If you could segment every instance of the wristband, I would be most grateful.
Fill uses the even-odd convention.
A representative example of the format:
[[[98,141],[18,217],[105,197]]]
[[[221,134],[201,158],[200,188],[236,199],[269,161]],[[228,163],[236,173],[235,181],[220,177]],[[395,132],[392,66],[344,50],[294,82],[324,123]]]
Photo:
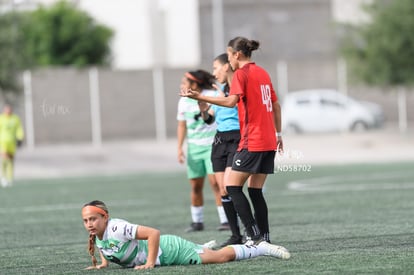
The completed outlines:
[[[281,137],[282,135],[282,133],[281,132],[277,132],[276,135],[277,137]]]
[[[210,115],[207,111],[204,112],[206,112],[205,116],[206,116],[205,120],[203,117],[204,122],[209,125],[213,123],[215,119],[214,120],[214,116]]]

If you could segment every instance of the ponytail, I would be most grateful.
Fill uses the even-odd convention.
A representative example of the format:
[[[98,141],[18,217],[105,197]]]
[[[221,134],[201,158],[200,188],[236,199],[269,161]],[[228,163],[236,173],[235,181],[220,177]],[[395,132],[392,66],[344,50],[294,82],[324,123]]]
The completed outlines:
[[[228,42],[228,47],[232,48],[234,52],[241,51],[245,57],[251,57],[252,51],[259,49],[260,43],[259,41],[254,40],[250,40],[244,37],[238,37],[234,38]]]
[[[88,250],[89,254],[91,257],[92,263],[95,268],[97,264],[97,260],[95,256],[95,235],[90,234],[89,236],[88,245]]]

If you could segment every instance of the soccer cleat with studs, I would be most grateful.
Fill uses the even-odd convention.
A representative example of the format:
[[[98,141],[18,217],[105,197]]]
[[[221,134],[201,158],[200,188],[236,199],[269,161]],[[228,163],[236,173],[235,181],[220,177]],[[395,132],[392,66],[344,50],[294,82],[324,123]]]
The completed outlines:
[[[230,230],[230,227],[228,223],[224,223],[220,224],[217,228],[218,231],[225,231]]]
[[[220,244],[220,247],[225,247],[229,245],[239,244],[243,244],[242,239],[242,237],[240,236],[236,236],[232,235],[229,239],[224,242]]]
[[[203,231],[204,229],[204,224],[202,223],[193,223],[195,222],[191,223],[190,227],[185,230],[185,232],[189,233],[190,232]]]

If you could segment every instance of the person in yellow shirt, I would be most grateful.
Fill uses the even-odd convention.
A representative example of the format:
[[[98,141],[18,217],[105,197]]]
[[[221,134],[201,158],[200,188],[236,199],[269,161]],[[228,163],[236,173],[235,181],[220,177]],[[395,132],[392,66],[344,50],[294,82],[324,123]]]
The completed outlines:
[[[20,119],[17,115],[13,114],[12,107],[6,104],[4,107],[3,112],[0,116],[0,152],[2,160],[2,172],[1,185],[4,187],[10,186],[12,184],[14,176],[14,156],[16,151],[16,147],[21,145],[24,137],[24,132],[21,123]]]

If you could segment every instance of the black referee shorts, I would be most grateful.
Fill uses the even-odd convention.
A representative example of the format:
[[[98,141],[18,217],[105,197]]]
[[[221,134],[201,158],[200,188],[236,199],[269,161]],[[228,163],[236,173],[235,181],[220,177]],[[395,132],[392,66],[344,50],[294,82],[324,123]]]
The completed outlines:
[[[233,157],[238,147],[240,139],[240,130],[232,130],[234,131],[218,132],[216,133],[212,147],[212,151],[211,158],[213,169],[214,172],[224,172],[226,167],[231,167],[232,165]]]

